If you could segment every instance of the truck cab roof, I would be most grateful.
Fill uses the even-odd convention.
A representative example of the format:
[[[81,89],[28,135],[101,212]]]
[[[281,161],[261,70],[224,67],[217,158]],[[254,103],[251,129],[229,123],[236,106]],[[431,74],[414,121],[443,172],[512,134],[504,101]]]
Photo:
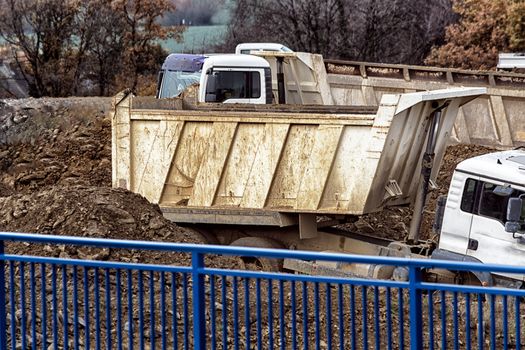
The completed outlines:
[[[197,72],[201,70],[206,57],[202,55],[182,54],[176,54],[174,53],[167,56],[162,66],[162,70],[176,71],[191,72]]]
[[[289,52],[293,52],[292,50],[285,46],[281,44],[275,43],[241,43],[236,46],[235,53],[238,54],[248,54],[252,51],[268,51]]]
[[[223,67],[226,68],[269,68],[270,66],[268,62],[263,58],[255,56],[249,55],[243,55],[229,54],[225,55],[210,56],[206,59],[202,68],[205,73],[210,67],[219,68]]]
[[[525,69],[525,53],[500,53],[498,57],[498,61],[497,68],[500,69]]]
[[[506,183],[513,183],[521,186],[525,186],[525,150],[521,149],[513,150],[490,153],[467,159],[459,163],[456,170],[497,180]]]

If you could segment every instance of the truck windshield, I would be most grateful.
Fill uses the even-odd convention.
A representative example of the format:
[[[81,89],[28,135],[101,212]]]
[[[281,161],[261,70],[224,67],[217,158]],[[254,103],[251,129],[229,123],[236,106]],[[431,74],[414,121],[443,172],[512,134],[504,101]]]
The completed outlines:
[[[260,81],[260,73],[256,71],[215,71],[213,74],[215,81],[214,86],[208,85],[206,89],[206,97],[205,102],[213,102],[220,103],[229,99],[241,99],[258,98],[261,96]]]
[[[201,71],[193,72],[171,71],[164,71],[162,75],[161,87],[160,92],[159,98],[170,98],[179,96],[187,87],[193,84],[198,84],[200,80]]]

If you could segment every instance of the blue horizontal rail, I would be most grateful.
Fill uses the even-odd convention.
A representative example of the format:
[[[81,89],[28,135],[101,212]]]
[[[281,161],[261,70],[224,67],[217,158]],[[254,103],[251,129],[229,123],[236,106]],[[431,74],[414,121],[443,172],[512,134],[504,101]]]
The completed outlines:
[[[518,289],[424,282],[423,275],[428,269],[442,269],[456,271],[483,271],[499,274],[525,275],[525,267],[341,254],[237,247],[84,238],[0,232],[0,328],[0,348],[106,349],[252,349],[401,349],[520,348],[525,335],[521,325],[525,316],[521,306],[525,291]],[[408,271],[408,281],[376,280],[351,277],[317,276],[222,267],[209,263],[218,256],[282,259],[405,267]],[[49,257],[37,255],[39,245],[66,245],[142,252],[147,250],[167,253],[186,253],[188,265],[172,264],[156,264]],[[23,242],[35,247],[30,254],[5,253],[10,247],[9,242]]]

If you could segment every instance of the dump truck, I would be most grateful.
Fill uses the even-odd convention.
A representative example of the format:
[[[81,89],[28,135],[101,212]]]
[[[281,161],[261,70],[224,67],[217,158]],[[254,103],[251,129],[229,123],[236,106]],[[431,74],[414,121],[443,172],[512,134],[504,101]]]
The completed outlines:
[[[113,117],[113,186],[131,190],[158,204],[167,218],[182,225],[189,224],[196,228],[213,227],[214,236],[209,241],[226,244],[342,252],[392,256],[427,256],[442,259],[490,262],[507,255],[511,245],[519,252],[521,242],[505,230],[507,203],[524,191],[523,173],[525,153],[520,150],[465,161],[456,169],[442,213],[440,244],[436,247],[420,241],[418,235],[427,192],[435,180],[459,107],[486,92],[485,88],[457,88],[383,96],[379,107],[353,106],[188,104],[181,99],[158,99],[122,93],[115,97]],[[353,220],[364,214],[380,211],[387,207],[414,205],[414,214],[407,242],[386,241],[336,229],[335,225]],[[285,261],[278,264],[261,263],[268,269],[285,268],[303,272],[318,272],[324,268],[378,278],[392,276],[395,271],[384,266],[335,268],[317,265],[313,262]],[[492,215],[481,205],[488,196],[502,199]],[[483,284],[494,284],[496,280],[519,281],[525,277],[507,279],[503,276],[476,276]],[[501,253],[489,252],[495,246],[491,236],[507,241]],[[231,226],[243,228],[248,237],[236,237]],[[490,233],[482,230],[490,227]]]
[[[432,253],[432,257],[438,259],[478,262],[498,264],[525,265],[525,210],[522,199],[525,195],[525,149],[518,149],[491,153],[468,159],[460,162],[453,173],[447,197],[442,199],[438,206],[436,224],[440,235],[439,246]],[[506,275],[509,279],[503,280],[499,278],[498,283],[521,288],[525,276]],[[493,276],[486,274],[477,274],[477,278],[485,285],[494,285]]]

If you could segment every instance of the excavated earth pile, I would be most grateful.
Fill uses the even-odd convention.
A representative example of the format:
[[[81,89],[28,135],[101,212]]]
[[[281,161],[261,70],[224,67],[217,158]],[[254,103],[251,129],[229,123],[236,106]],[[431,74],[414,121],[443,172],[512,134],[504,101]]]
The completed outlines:
[[[69,99],[29,99],[0,101],[0,196],[4,197],[16,193],[32,193],[52,185],[91,185],[99,187],[111,187],[111,124],[107,115],[110,105],[110,99],[96,98],[71,98]]]
[[[31,232],[89,237],[193,243],[205,243],[205,239],[197,231],[180,227],[164,218],[158,206],[150,203],[142,196],[120,189],[111,189],[111,124],[108,114],[112,101],[108,98],[69,98],[65,99],[40,99],[0,100],[0,231]],[[69,247],[46,247],[42,254],[52,256],[104,259],[114,258],[122,260],[166,263],[173,262],[173,256],[154,252],[139,254],[113,252]],[[8,245],[8,251],[24,254],[30,251],[31,245],[13,243]]]

